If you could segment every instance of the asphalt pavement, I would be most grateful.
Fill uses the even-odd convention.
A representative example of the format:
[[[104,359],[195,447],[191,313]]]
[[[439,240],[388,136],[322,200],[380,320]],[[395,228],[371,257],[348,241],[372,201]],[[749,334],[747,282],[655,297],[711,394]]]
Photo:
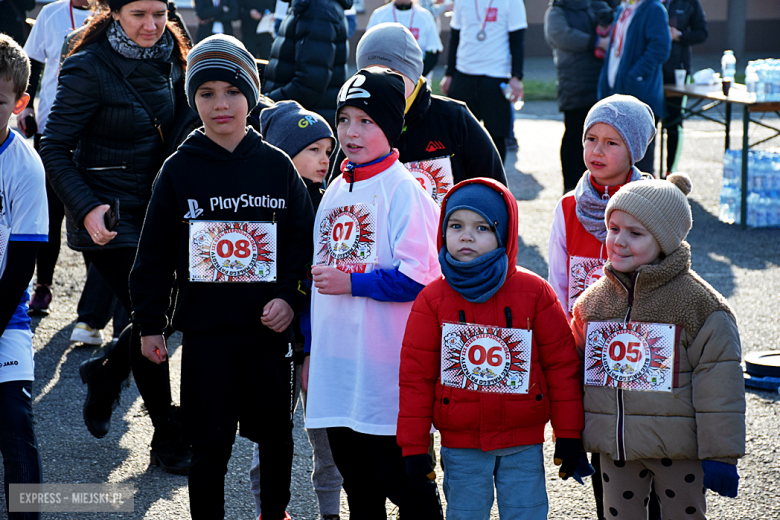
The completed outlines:
[[[78,377],[78,365],[92,355],[95,349],[68,343],[76,316],[76,304],[86,276],[81,256],[64,246],[55,275],[54,299],[50,316],[35,319],[36,380],[34,386],[36,426],[43,461],[44,479],[50,483],[90,483],[117,482],[135,486],[135,512],[122,514],[46,513],[44,519],[126,518],[131,519],[189,519],[187,477],[171,475],[149,465],[149,444],[153,430],[134,384],[124,392],[108,435],[98,441],[84,427],[81,412],[86,389]],[[690,197],[695,223],[688,239],[693,249],[693,268],[726,297],[738,316],[744,353],[769,348],[780,349],[780,327],[777,322],[780,288],[780,230],[743,229],[717,221],[723,150],[723,130],[708,121],[690,121],[685,124],[683,153],[678,169],[691,175],[694,187]],[[510,153],[507,162],[509,185],[519,204],[520,244],[517,263],[547,277],[547,248],[554,207],[561,195],[562,185],[558,152],[564,124],[554,102],[527,103],[514,122],[520,151]],[[777,454],[780,439],[779,394],[749,390],[747,394],[747,455],[739,462],[740,490],[738,499],[725,499],[708,492],[709,518],[750,519],[775,519],[780,517],[780,459]],[[571,481],[561,482],[552,463],[552,443],[545,442],[545,462],[551,519],[568,518],[576,519],[595,518],[589,481],[583,487]],[[297,410],[292,495],[289,510],[295,520],[318,519],[316,500],[310,482],[311,450],[302,428],[301,410]],[[248,478],[251,455],[251,444],[240,437],[233,449],[225,491],[228,519],[256,519]],[[178,401],[181,350],[174,335],[171,362],[173,398]],[[737,119],[732,126],[732,141],[739,143],[741,127]],[[241,302],[228,302],[225,312]],[[764,135],[760,129],[752,137]],[[498,519],[495,509],[491,519]]]

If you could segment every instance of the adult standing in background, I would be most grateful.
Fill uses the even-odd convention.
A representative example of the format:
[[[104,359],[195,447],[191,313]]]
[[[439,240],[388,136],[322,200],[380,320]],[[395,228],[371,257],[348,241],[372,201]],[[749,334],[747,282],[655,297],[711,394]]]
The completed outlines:
[[[374,10],[366,27],[367,31],[380,23],[398,23],[408,28],[422,51],[424,58],[424,66],[422,75],[426,76],[437,64],[439,54],[443,49],[438,30],[432,14],[420,6],[413,0],[394,0]]]
[[[10,36],[22,46],[25,44],[26,36],[26,12],[34,9],[36,4],[35,0],[0,0],[0,33],[4,33]]]
[[[675,83],[675,69],[685,69],[688,75],[692,75],[691,60],[692,55],[691,45],[702,43],[708,38],[708,32],[705,14],[699,0],[664,0],[667,9],[672,42],[670,55],[663,67],[663,80],[665,84]],[[683,97],[667,97],[666,102],[666,114],[664,127],[667,131],[667,164],[659,166],[666,169],[667,174],[674,172],[680,149],[680,134]]]
[[[325,118],[331,125],[335,125],[336,99],[340,88],[346,80],[348,51],[347,23],[344,11],[352,7],[352,0],[292,0],[286,16],[282,22],[272,48],[270,58],[263,75],[262,93],[274,101],[293,99],[305,108],[316,112]]]
[[[188,108],[183,86],[187,41],[175,24],[167,20],[167,3],[157,0],[109,0],[81,34],[60,72],[58,90],[41,144],[41,154],[52,186],[65,205],[68,243],[71,248],[82,252],[101,273],[128,312],[132,310],[128,282],[154,179],[169,152],[164,139],[175,127],[177,112]],[[131,370],[154,426],[154,435],[151,442],[151,461],[169,472],[187,473],[191,455],[181,441],[180,427],[172,403],[167,363],[156,365],[142,356],[137,326],[127,327],[113,347],[104,349],[102,356],[85,361],[80,368],[81,377],[88,387],[84,411],[85,424],[94,436],[101,438],[109,432],[111,415],[121,389]]]
[[[269,56],[274,37],[273,32],[273,13],[276,6],[276,0],[239,0],[239,8],[241,24],[241,29],[242,41],[248,50],[257,59],[267,60]],[[261,21],[267,15],[271,23],[264,22],[260,25]]]
[[[611,39],[599,79],[598,92],[599,100],[614,94],[632,95],[650,106],[657,121],[664,117],[665,111],[663,88],[662,66],[668,60],[671,47],[671,39],[667,11],[659,0],[624,0],[617,10]],[[649,143],[645,157],[634,165],[642,172],[654,173],[655,139]]]
[[[27,137],[34,137],[34,148],[40,150],[40,143],[56,93],[63,41],[69,33],[82,26],[90,13],[88,0],[59,0],[44,6],[38,15],[24,48],[31,62],[30,82],[27,91],[31,101],[17,118],[17,124],[21,132]],[[37,269],[37,281],[30,305],[30,314],[46,314],[52,299],[53,276],[60,249],[60,239],[62,222],[64,218],[64,206],[47,179],[46,187],[49,221],[49,240],[39,247],[36,263]],[[37,112],[33,104],[40,84],[40,93]]]
[[[557,94],[559,111],[563,112],[565,129],[560,148],[560,156],[564,188],[564,194],[574,189],[586,168],[583,157],[582,133],[587,113],[597,100],[597,85],[603,62],[594,52],[598,49],[606,51],[610,38],[597,36],[596,29],[599,13],[605,12],[612,16],[612,10],[606,3],[598,0],[552,0],[545,14],[544,32],[546,41],[553,51],[557,75]]]
[[[506,138],[511,135],[512,115],[512,103],[523,98],[523,83],[524,35],[527,27],[526,12],[523,0],[475,0],[473,4],[465,1],[456,2],[452,17],[447,67],[441,86],[443,94],[465,102],[478,120],[482,121],[492,138],[502,160],[506,159]],[[512,91],[508,100],[502,91],[500,83],[508,84]]]
[[[233,35],[232,20],[239,19],[239,5],[238,0],[194,0],[195,8],[199,24],[196,35],[196,43],[214,34],[220,34]]]

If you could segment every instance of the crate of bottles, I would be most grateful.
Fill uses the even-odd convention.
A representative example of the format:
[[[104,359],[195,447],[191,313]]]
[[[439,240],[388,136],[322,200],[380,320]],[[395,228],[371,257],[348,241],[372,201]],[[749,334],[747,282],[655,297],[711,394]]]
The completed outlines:
[[[746,68],[746,77],[745,81],[747,90],[752,99],[758,102],[767,102],[780,101],[780,59],[763,59],[749,62]]]
[[[750,151],[748,157],[748,186],[747,209],[747,226],[760,228],[767,227],[780,227],[780,153],[768,151]],[[742,150],[727,150],[724,155],[724,166],[723,181],[720,199],[719,219],[725,223],[740,224]]]

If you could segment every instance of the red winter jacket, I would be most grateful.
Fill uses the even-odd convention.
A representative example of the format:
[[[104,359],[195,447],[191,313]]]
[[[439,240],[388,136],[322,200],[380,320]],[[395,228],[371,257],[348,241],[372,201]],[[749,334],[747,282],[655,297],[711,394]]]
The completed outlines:
[[[507,203],[509,218],[507,253],[510,261],[506,281],[494,296],[482,304],[468,302],[441,277],[430,284],[416,298],[408,320],[401,353],[400,378],[400,403],[397,438],[405,456],[427,453],[431,422],[441,433],[443,446],[451,448],[477,448],[485,451],[544,442],[544,425],[551,419],[556,437],[580,439],[584,418],[578,354],[565,315],[552,288],[543,278],[516,265],[518,220],[516,200],[507,188],[490,179],[478,178],[461,182],[444,199],[440,216],[444,218],[448,197],[461,186],[470,183],[483,183],[501,193]],[[440,383],[441,332],[442,322],[459,322],[459,311],[464,311],[466,323],[507,327],[505,310],[509,307],[514,328],[531,327],[533,331],[529,394],[492,394],[444,386]],[[438,240],[439,249],[444,245],[441,233]]]

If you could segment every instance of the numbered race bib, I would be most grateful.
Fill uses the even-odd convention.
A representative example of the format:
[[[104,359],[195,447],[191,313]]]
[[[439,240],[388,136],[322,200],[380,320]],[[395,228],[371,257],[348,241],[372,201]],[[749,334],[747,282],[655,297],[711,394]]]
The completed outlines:
[[[230,222],[208,221],[190,221],[189,239],[190,245],[189,281],[194,282],[276,282],[277,242],[277,226],[275,222]]]
[[[371,204],[357,204],[355,205],[332,208],[325,211],[320,222],[317,238],[315,265],[327,265],[334,266],[343,271],[349,273],[355,272],[362,273],[366,272],[367,265],[376,263],[377,252],[376,237],[376,206]]]
[[[606,259],[570,256],[569,263],[569,278],[568,307],[569,313],[572,313],[574,305],[577,299],[586,289],[600,278],[604,276],[603,269]]]
[[[490,393],[513,394],[528,394],[531,357],[532,331],[470,324],[444,322],[442,330],[441,359],[441,380],[443,385],[458,388]]]
[[[450,155],[442,157],[407,163],[404,165],[413,176],[420,182],[422,186],[440,207],[445,196],[450,191],[454,184]]]
[[[673,387],[676,325],[667,324],[632,322],[626,324],[611,322],[589,322],[587,329],[585,352],[585,385],[649,391],[671,392]]]

